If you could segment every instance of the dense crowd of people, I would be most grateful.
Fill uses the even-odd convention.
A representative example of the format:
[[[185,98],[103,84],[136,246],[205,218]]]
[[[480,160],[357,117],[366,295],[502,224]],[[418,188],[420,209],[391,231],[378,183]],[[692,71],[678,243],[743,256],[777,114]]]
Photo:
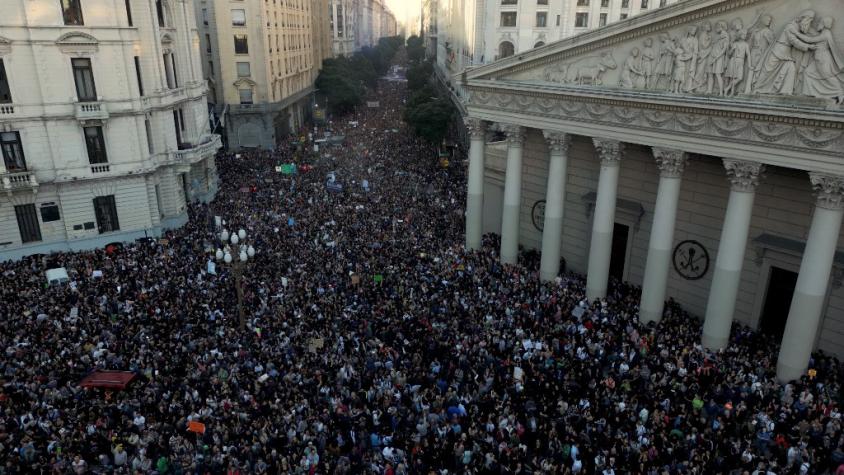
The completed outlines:
[[[614,281],[607,299],[587,302],[584,277],[567,273],[548,285],[540,282],[533,261],[507,267],[498,263],[496,236],[486,236],[483,250],[467,254],[462,245],[465,179],[459,146],[449,167],[440,166],[437,147],[420,142],[400,121],[406,90],[400,81],[382,81],[377,92],[378,108],[365,108],[283,143],[274,152],[246,152],[219,156],[220,190],[211,205],[191,204],[189,223],[156,241],[128,244],[118,250],[60,254],[0,264],[0,350],[0,473],[384,474],[787,474],[844,473],[844,433],[841,420],[842,366],[833,358],[816,355],[805,378],[782,386],[775,379],[775,341],[737,326],[727,351],[711,354],[699,345],[700,324],[671,302],[659,325],[641,326],[636,315],[639,288]],[[247,328],[240,330],[232,269],[220,263],[211,273],[208,264],[219,245],[214,215],[225,219],[227,230],[245,229],[257,253],[243,273]],[[126,390],[82,389],[78,381],[94,369],[130,370],[138,375]],[[63,286],[44,286],[47,262],[67,268],[72,282]],[[328,131],[346,140],[313,153],[313,142]],[[291,161],[300,165],[297,175],[279,174],[274,167]],[[187,431],[189,422],[204,423],[205,433]]]

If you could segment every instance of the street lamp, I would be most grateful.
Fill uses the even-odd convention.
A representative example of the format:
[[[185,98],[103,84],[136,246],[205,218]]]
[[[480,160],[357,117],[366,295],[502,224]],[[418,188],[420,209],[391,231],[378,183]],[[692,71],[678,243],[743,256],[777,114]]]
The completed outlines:
[[[230,233],[226,228],[218,236],[221,247],[218,247],[214,255],[215,259],[220,263],[229,266],[232,270],[235,280],[240,329],[245,330],[246,324],[245,310],[243,304],[243,292],[242,281],[243,269],[249,260],[254,259],[256,252],[253,246],[246,242],[247,234],[245,230],[241,229],[239,231]],[[231,254],[235,254],[236,258]]]

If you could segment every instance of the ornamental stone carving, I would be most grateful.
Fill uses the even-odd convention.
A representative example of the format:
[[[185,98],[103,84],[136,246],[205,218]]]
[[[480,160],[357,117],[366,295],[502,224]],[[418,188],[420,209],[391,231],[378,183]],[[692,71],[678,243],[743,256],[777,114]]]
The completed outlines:
[[[682,150],[653,147],[653,154],[660,172],[660,176],[664,178],[679,178],[682,174],[687,161],[687,154]]]
[[[609,70],[615,70],[618,66],[610,52],[605,52],[597,56],[590,56],[578,59],[574,61],[548,67],[544,72],[544,79],[547,81],[568,84],[589,85],[598,86],[603,85],[603,76]]]
[[[757,188],[760,176],[764,171],[764,165],[760,163],[751,161],[730,159],[722,159],[729,180],[731,184],[731,189],[735,191],[752,192]]]
[[[816,193],[816,206],[827,209],[836,210],[844,209],[844,177],[817,173],[810,173],[810,180]]]
[[[499,126],[500,130],[505,133],[508,146],[517,146],[519,147],[523,145],[526,137],[524,128],[520,126],[507,124],[503,124]]]
[[[551,154],[560,154],[564,155],[567,154],[570,144],[570,135],[565,133],[549,131],[542,131],[548,145]]]
[[[464,122],[471,139],[483,139],[485,136],[487,127],[484,121],[479,119],[470,117],[465,117]]]
[[[598,138],[593,138],[593,144],[600,159],[602,166],[618,166],[624,149],[623,143],[615,140]]]

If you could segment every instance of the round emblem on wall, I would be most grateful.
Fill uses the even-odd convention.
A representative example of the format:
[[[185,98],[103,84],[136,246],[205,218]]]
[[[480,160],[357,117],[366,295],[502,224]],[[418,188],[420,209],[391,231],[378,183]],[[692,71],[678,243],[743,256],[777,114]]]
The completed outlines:
[[[546,202],[545,200],[542,200],[535,202],[532,208],[532,220],[535,227],[538,231],[543,231],[544,221],[545,206]]]
[[[676,271],[681,276],[688,280],[698,280],[705,276],[708,270],[710,263],[709,254],[702,244],[694,240],[686,240],[681,242],[675,247],[673,255],[673,264]]]

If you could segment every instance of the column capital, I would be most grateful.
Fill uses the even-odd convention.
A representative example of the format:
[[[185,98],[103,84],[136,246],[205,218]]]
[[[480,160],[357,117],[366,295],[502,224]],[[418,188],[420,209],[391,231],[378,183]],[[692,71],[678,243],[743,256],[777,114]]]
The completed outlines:
[[[484,139],[487,129],[486,122],[480,119],[475,118],[471,117],[465,117],[464,122],[471,139]]]
[[[542,131],[551,153],[566,154],[570,144],[570,135],[565,133],[549,131]]]
[[[679,178],[682,174],[687,161],[687,153],[681,150],[656,147],[652,147],[653,154],[660,172],[660,176],[664,178]]]
[[[509,146],[519,146],[523,145],[526,137],[525,130],[523,127],[517,125],[505,124],[500,124],[499,127],[501,131],[505,133],[507,142]]]
[[[621,159],[624,149],[624,145],[621,141],[599,138],[593,138],[593,144],[599,156],[602,165],[618,165]]]
[[[810,173],[810,180],[816,193],[816,206],[827,209],[838,210],[844,209],[844,177],[833,175],[817,173]]]
[[[724,158],[722,161],[724,166],[733,191],[754,192],[758,185],[760,176],[764,173],[765,168],[763,164],[757,162]]]

